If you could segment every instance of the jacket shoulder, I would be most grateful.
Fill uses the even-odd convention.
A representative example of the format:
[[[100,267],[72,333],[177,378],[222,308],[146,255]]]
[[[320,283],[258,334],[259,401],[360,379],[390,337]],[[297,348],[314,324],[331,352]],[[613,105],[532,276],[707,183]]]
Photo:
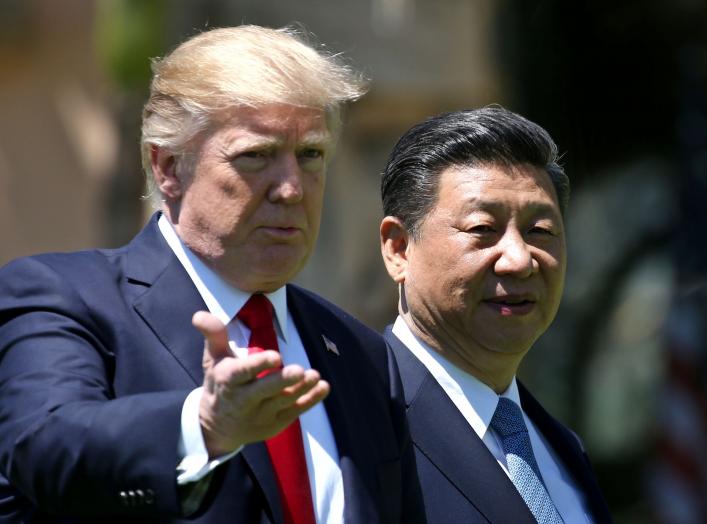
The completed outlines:
[[[353,350],[352,358],[363,358],[371,362],[386,383],[390,380],[388,352],[385,341],[380,334],[368,327],[352,315],[326,299],[310,291],[293,284],[288,284],[288,300],[290,307],[319,326],[323,332],[330,332],[342,340],[347,341],[347,346]]]
[[[338,322],[340,326],[357,334],[357,337],[368,338],[382,344],[383,342],[381,335],[374,331],[352,315],[326,299],[315,293],[293,284],[288,284],[289,295],[296,304],[304,307],[317,314],[321,315],[329,321]]]
[[[86,277],[89,272],[114,271],[125,251],[125,247],[117,249],[95,249],[70,252],[57,252],[40,254],[19,258],[11,261],[0,269],[0,279],[3,283],[7,280],[18,275],[43,274],[56,274],[66,278],[73,278]]]
[[[120,283],[123,271],[121,260],[122,250],[89,250],[70,253],[49,253],[17,259],[0,268],[0,309],[4,309],[12,304],[33,303],[41,297],[40,303],[46,300],[57,301],[59,297],[76,298],[86,295],[88,297],[99,289],[113,287]]]

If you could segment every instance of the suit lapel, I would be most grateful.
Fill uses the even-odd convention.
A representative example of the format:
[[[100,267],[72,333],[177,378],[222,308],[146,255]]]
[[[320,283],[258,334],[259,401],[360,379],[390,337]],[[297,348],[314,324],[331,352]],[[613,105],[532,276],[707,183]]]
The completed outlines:
[[[203,379],[202,358],[204,343],[203,338],[197,330],[191,326],[191,318],[196,311],[207,309],[195,287],[191,283],[176,257],[153,284],[134,304],[136,310],[164,345],[180,363],[192,379],[195,385],[200,385]]]
[[[352,377],[360,376],[351,359],[347,359],[347,340],[340,340],[337,334],[328,329],[324,318],[313,309],[300,292],[288,285],[288,307],[294,321],[312,367],[320,373],[321,377],[332,385],[331,392],[324,402],[327,414],[337,446],[344,485],[345,507],[345,522],[350,523],[362,523],[379,522],[379,517],[376,508],[376,503],[366,495],[371,492],[365,486],[377,486],[377,471],[369,466],[378,462],[377,458],[369,455],[377,450],[376,445],[366,446],[364,427],[360,427],[357,422],[365,419],[365,414],[358,414],[354,411],[361,409],[358,403],[351,400],[357,398],[356,389],[352,381]],[[338,348],[336,353],[327,347],[327,340]]]
[[[611,517],[584,450],[578,437],[572,433],[553,418],[544,409],[522,384],[518,382],[519,391],[522,407],[545,438],[574,479],[577,484],[577,488],[586,496],[588,505],[597,522],[611,522]]]
[[[191,318],[197,310],[206,309],[204,302],[184,269],[159,232],[157,222],[159,216],[157,212],[146,227],[127,247],[126,274],[128,278],[128,285],[133,287],[132,294],[136,297],[133,303],[134,308],[166,348],[182,366],[196,385],[200,385],[203,379],[203,373],[201,363],[203,348],[203,339],[197,330],[191,326]]]
[[[246,445],[241,452],[241,455],[251,470],[257,482],[263,491],[273,517],[274,524],[284,524],[284,516],[282,510],[282,503],[279,493],[276,479],[266,446],[263,442]]]
[[[430,373],[388,328],[385,333],[385,337],[394,353],[399,367],[405,393],[408,421],[413,442],[419,449],[469,501],[473,506],[491,522],[503,523],[508,522],[531,524],[535,522],[527,507],[515,488],[489,451]]]

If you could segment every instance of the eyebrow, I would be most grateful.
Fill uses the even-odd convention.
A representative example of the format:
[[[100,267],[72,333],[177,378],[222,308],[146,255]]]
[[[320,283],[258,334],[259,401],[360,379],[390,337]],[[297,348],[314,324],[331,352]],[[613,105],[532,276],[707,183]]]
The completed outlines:
[[[329,132],[314,131],[306,134],[298,141],[297,146],[328,146],[334,143],[332,134]]]
[[[225,141],[225,146],[229,149],[234,147],[243,148],[253,148],[264,149],[275,148],[280,146],[285,142],[281,138],[254,133],[243,136],[234,137]],[[334,143],[333,136],[328,132],[313,131],[302,136],[296,143],[296,147],[310,147],[317,146],[328,147]]]

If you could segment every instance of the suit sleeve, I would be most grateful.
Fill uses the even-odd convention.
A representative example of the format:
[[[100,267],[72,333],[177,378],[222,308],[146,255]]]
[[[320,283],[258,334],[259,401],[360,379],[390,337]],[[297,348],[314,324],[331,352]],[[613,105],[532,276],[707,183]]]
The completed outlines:
[[[75,515],[96,516],[101,514],[150,515],[180,514],[175,474],[181,407],[188,391],[157,391],[116,398],[111,379],[114,368],[114,356],[110,332],[76,291],[52,268],[38,260],[26,259],[8,265],[0,271],[0,474],[31,503],[44,511]]]

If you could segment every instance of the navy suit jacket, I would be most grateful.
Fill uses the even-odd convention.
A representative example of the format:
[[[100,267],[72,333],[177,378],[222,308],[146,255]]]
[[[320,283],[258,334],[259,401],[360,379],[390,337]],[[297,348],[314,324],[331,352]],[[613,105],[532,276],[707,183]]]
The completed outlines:
[[[535,524],[535,520],[517,490],[491,453],[428,370],[393,333],[390,325],[383,334],[397,361],[403,385],[407,414],[423,496],[427,521],[431,524],[459,522],[469,523],[520,524]],[[584,494],[595,522],[600,524],[612,522],[609,512],[578,437],[549,415],[522,385],[518,383],[522,407],[546,439],[573,477],[577,486]]]
[[[181,496],[175,481],[181,409],[188,392],[202,383],[203,338],[191,325],[192,314],[205,306],[193,283],[157,229],[157,215],[129,245],[116,250],[96,250],[67,254],[49,254],[17,260],[0,269],[0,522],[181,522]],[[315,295],[293,285],[287,285],[287,302],[311,364],[333,386],[325,405],[338,449],[344,485],[346,523],[409,522],[420,507],[397,370],[382,338],[349,315]],[[213,473],[203,502],[190,522],[217,523],[283,523],[283,518],[273,470],[264,443],[248,444],[241,453]],[[322,335],[337,344],[339,355],[327,350]]]

